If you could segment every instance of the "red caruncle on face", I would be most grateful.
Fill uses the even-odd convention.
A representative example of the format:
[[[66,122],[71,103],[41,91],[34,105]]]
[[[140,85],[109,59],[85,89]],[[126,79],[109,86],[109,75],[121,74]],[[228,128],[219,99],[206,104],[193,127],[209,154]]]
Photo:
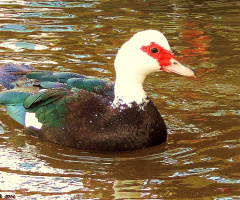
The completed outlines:
[[[170,59],[172,58],[175,59],[177,58],[172,54],[172,52],[165,49],[159,45],[154,42],[151,42],[150,45],[146,46],[142,46],[141,49],[142,51],[147,53],[150,56],[156,59],[161,67],[160,70],[164,67],[171,65]]]

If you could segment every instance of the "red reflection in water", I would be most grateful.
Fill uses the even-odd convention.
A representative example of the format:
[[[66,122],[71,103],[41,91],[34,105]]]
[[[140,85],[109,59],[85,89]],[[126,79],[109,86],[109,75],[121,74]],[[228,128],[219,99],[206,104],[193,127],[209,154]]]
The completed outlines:
[[[232,190],[229,188],[216,188],[215,191],[220,192],[228,192]]]
[[[197,64],[205,62],[209,60],[209,55],[210,53],[208,49],[209,47],[208,43],[209,43],[211,39],[210,35],[207,35],[205,30],[210,28],[211,27],[205,24],[204,25],[204,21],[184,21],[183,23],[183,27],[180,40],[185,42],[189,44],[184,48],[178,52],[183,56],[178,60],[187,60],[190,65],[194,64],[198,63]],[[216,69],[212,68],[208,69],[204,68],[204,69],[199,68],[195,70],[196,78],[195,80],[201,80],[202,75],[213,72]],[[198,94],[192,91],[187,93],[185,96],[188,99],[197,100],[201,99]],[[207,118],[202,117],[197,114],[194,118],[194,120],[203,121],[207,121]]]
[[[198,28],[200,25],[200,23],[196,22],[192,22],[186,21],[184,22],[185,28],[182,32],[182,41],[189,43],[189,48],[186,48],[180,51],[181,55],[186,59],[190,57],[192,57],[201,56],[200,60],[208,60],[209,58],[207,55],[209,54],[208,47],[208,43],[210,40],[210,36],[205,34],[203,30],[201,30],[202,28]],[[209,26],[204,26],[203,28],[209,28]]]

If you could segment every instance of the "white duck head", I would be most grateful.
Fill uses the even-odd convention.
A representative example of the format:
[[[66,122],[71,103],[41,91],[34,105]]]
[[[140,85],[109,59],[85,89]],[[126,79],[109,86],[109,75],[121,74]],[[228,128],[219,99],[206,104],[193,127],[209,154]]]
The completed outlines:
[[[147,96],[143,89],[143,83],[147,75],[154,72],[164,71],[169,72],[173,72],[181,75],[188,76],[194,76],[193,71],[182,65],[178,62],[172,52],[168,42],[164,35],[160,32],[155,30],[145,30],[137,33],[119,49],[118,53],[115,60],[116,81],[115,84],[115,98],[113,104],[115,106],[124,105],[131,106],[133,102],[140,104],[144,103]]]

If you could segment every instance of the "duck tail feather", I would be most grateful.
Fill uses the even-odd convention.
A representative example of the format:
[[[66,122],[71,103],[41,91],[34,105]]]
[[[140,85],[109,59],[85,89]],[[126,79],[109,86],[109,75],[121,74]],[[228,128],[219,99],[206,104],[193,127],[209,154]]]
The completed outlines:
[[[8,89],[12,89],[14,86],[14,85],[10,83],[12,83],[19,79],[19,76],[14,75],[20,72],[23,72],[35,70],[35,69],[24,64],[15,64],[11,63],[0,66],[0,84],[4,87]]]

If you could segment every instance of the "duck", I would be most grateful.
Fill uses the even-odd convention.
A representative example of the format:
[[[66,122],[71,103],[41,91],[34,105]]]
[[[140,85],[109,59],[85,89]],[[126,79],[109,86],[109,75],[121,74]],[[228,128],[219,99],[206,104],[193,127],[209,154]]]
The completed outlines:
[[[101,78],[92,77],[69,72],[62,72],[43,70],[37,70],[33,67],[22,64],[9,63],[0,67],[0,84],[5,88],[0,94],[0,105],[5,106],[6,110],[11,117],[20,124],[24,126],[24,131],[31,136],[37,137],[43,140],[74,148],[78,148],[83,150],[104,151],[130,151],[143,149],[161,144],[167,140],[167,129],[163,119],[159,111],[143,89],[143,83],[148,74],[159,72],[170,72],[189,77],[195,76],[193,71],[179,63],[173,54],[166,38],[160,31],[154,30],[144,30],[135,34],[119,48],[114,63],[116,78],[114,82]]]

